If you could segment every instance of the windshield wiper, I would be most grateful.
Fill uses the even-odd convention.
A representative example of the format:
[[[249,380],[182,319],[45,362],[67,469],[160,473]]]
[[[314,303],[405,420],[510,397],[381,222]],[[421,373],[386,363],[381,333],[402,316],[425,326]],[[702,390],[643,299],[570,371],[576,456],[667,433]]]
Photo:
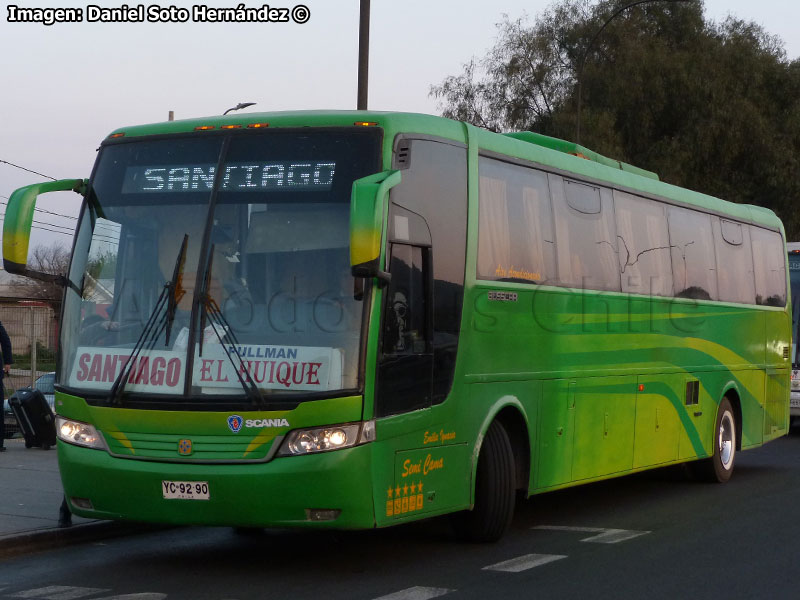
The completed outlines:
[[[185,262],[188,243],[188,234],[185,234],[173,271],[172,279],[166,282],[146,323],[126,362],[121,369],[110,390],[109,403],[114,404],[121,403],[124,388],[143,348],[153,349],[162,332],[166,331],[165,347],[169,345],[169,339],[177,305],[185,293],[181,283],[183,269]],[[159,315],[165,306],[166,310],[160,318]]]
[[[207,320],[210,321],[210,327],[216,335],[219,342],[236,373],[238,380],[246,394],[256,408],[262,407],[264,399],[262,394],[253,379],[239,352],[239,343],[230,324],[222,313],[217,303],[209,294],[214,250],[214,244],[212,244],[200,295],[200,335],[198,355],[202,357],[206,324]],[[237,365],[227,344],[223,341],[221,331],[225,333],[233,347],[235,356],[240,364]]]
[[[188,234],[185,234],[173,272],[172,279],[165,285],[169,289],[167,301],[166,325],[165,346],[169,346],[171,332],[175,317],[175,313],[178,305],[185,294],[185,290],[182,285],[182,275],[186,259],[186,251],[188,243]]]

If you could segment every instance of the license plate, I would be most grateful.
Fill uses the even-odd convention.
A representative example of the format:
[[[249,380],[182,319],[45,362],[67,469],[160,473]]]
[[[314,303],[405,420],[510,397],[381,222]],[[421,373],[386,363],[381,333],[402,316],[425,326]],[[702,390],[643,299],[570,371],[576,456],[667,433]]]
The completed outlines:
[[[790,399],[790,408],[800,408],[800,399]]]
[[[174,481],[162,480],[162,490],[164,499],[210,500],[210,498],[208,482],[200,481]]]

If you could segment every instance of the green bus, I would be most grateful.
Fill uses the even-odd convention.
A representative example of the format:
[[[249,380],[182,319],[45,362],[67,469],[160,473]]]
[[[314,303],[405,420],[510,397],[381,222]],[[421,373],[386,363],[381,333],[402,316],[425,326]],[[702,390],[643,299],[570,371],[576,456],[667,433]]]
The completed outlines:
[[[450,513],[458,534],[471,540],[496,540],[509,528],[517,498],[681,462],[706,479],[727,481],[739,452],[787,434],[789,415],[791,316],[787,287],[787,253],[782,224],[770,210],[734,204],[660,182],[655,174],[602,156],[580,146],[530,132],[499,134],[440,117],[404,113],[308,111],[223,116],[120,128],[104,140],[89,180],[65,180],[20,188],[10,198],[4,225],[3,260],[8,272],[44,278],[26,266],[31,222],[38,194],[73,189],[84,197],[64,293],[56,393],[59,465],[67,500],[74,513],[89,518],[246,527],[374,528]]]

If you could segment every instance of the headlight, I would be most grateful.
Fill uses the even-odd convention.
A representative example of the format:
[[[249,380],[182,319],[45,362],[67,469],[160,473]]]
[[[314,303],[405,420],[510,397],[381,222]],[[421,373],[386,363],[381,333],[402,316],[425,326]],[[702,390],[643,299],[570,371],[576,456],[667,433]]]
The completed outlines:
[[[317,428],[296,430],[289,433],[278,452],[278,456],[293,456],[337,450],[373,441],[375,437],[375,425],[374,420],[362,423],[336,425]]]
[[[92,425],[85,423],[66,419],[60,416],[56,416],[56,428],[59,439],[70,444],[87,447],[101,449],[105,449],[105,445],[101,437],[97,431]]]

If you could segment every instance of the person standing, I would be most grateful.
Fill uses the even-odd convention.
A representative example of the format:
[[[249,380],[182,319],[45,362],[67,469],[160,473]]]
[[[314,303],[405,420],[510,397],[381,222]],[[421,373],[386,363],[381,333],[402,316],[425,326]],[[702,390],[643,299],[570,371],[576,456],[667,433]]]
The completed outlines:
[[[0,370],[0,398],[5,398],[3,377],[9,375],[10,370],[10,366],[13,362],[12,348],[10,338],[0,321],[0,359],[2,359],[2,370]],[[5,437],[4,409],[0,411],[0,453],[6,450],[4,445]]]

